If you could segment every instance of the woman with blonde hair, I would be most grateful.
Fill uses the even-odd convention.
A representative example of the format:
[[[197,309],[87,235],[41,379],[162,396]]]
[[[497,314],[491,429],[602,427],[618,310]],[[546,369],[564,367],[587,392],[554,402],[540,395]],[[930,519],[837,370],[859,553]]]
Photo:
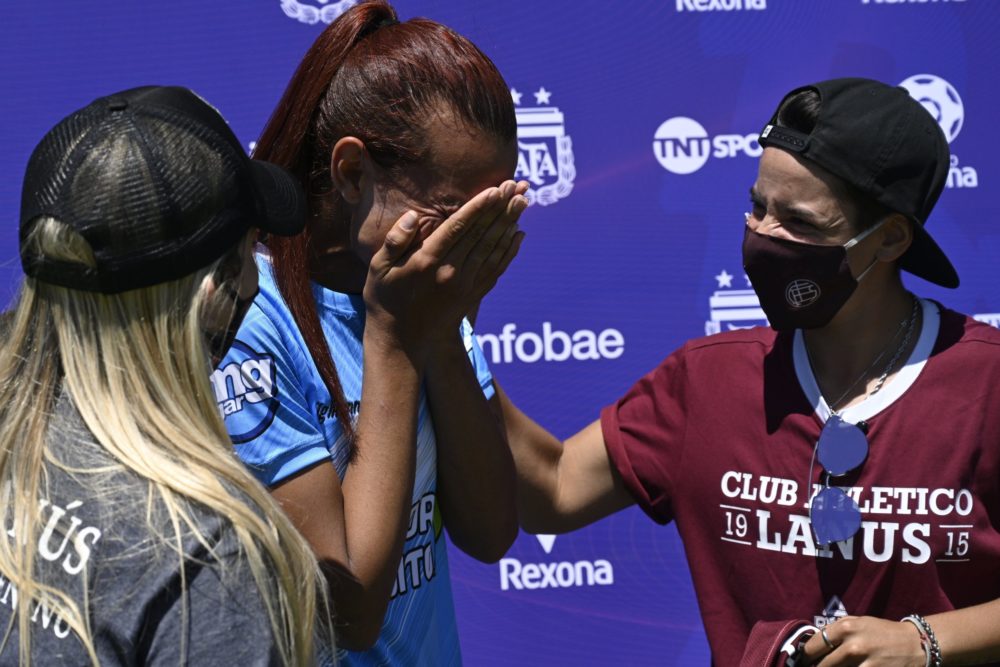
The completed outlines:
[[[219,113],[185,88],[145,87],[104,97],[64,119],[36,147],[25,174],[19,248],[26,278],[14,309],[6,315],[6,343],[0,350],[0,478],[5,538],[0,540],[0,622],[5,624],[0,662],[59,664],[303,664],[313,659],[318,569],[308,548],[269,497],[233,456],[207,380],[210,354],[221,356],[257,287],[251,245],[257,229],[276,234],[294,234],[304,225],[302,194],[283,169],[250,161]]]
[[[5,315],[5,343],[0,350],[0,478],[4,535],[0,542],[0,664],[305,664],[313,660],[320,576],[312,553],[270,497],[234,457],[208,381],[210,355],[222,356],[257,287],[252,244],[258,230],[275,234],[295,234],[304,223],[303,193],[283,169],[250,160],[217,111],[184,88],[144,87],[104,97],[63,119],[37,146],[27,166],[21,209],[20,252],[26,277],[14,309]]]

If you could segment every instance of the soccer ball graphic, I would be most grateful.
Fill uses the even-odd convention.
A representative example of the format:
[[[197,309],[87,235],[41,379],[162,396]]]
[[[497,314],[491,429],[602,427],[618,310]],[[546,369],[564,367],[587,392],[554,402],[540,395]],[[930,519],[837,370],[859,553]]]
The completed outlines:
[[[912,97],[923,105],[941,127],[949,143],[957,137],[962,127],[964,116],[964,107],[960,96],[955,88],[947,81],[937,76],[929,74],[922,74],[909,77],[899,85],[907,90]]]

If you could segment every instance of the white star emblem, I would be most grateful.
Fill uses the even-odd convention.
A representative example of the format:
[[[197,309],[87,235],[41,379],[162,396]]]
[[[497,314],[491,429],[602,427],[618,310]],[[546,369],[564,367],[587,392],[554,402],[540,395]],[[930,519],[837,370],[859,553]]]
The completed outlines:
[[[721,273],[715,276],[718,283],[718,288],[731,288],[733,276],[729,274],[723,269]]]
[[[534,95],[537,104],[549,104],[550,100],[551,92],[546,90],[544,87],[540,87],[538,91],[534,93]]]
[[[515,105],[521,105],[521,98],[523,93],[518,92],[516,89],[512,88],[510,90],[513,101]]]
[[[747,287],[752,287],[752,283],[747,274],[744,274],[744,277]]]

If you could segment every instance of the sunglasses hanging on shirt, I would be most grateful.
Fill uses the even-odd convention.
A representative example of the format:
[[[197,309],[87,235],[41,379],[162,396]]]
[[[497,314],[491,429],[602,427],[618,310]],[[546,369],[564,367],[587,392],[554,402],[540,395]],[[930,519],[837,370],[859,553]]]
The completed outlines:
[[[810,472],[817,459],[824,470],[824,487],[811,500],[809,513],[811,525],[819,543],[824,545],[848,539],[857,533],[861,525],[861,513],[856,501],[840,488],[830,486],[830,478],[843,476],[860,467],[867,459],[869,446],[865,432],[860,425],[848,423],[834,413],[825,423],[815,447]]]
[[[809,472],[811,482],[813,467],[818,460],[823,469],[823,488],[811,499],[809,511],[811,525],[818,542],[824,545],[849,539],[857,533],[861,526],[862,516],[856,501],[840,488],[830,486],[831,478],[842,477],[859,468],[867,459],[869,448],[867,437],[867,426],[864,422],[853,424],[843,420],[834,408],[860,382],[891,348],[887,346],[875,359],[872,365],[855,380],[832,404],[828,403],[832,413],[825,423],[815,446]],[[909,317],[901,322],[898,330],[890,341],[890,346],[902,331],[906,331],[895,353],[878,379],[873,389],[867,394],[866,399],[879,392],[909,344],[916,326],[919,312],[919,300],[912,296],[912,305]]]

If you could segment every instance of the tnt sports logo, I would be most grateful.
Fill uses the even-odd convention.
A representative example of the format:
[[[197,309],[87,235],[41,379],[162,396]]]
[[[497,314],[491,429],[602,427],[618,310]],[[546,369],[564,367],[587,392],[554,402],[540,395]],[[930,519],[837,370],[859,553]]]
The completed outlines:
[[[899,84],[908,91],[911,97],[921,103],[942,128],[949,143],[953,142],[960,132],[964,121],[964,105],[956,89],[947,81],[937,76],[929,74],[921,74],[910,77]]]
[[[799,309],[807,307],[816,302],[820,296],[820,287],[810,280],[798,279],[787,285],[785,292],[786,301],[792,308]]]
[[[704,12],[709,11],[729,11],[752,10],[762,10],[766,9],[766,0],[676,0],[676,9],[678,12],[687,11]]]
[[[588,586],[608,586],[614,583],[613,565],[605,559],[569,561],[526,563],[514,558],[502,558],[499,564],[501,590],[533,590],[547,588],[566,588]],[[535,536],[546,555],[551,554],[557,536],[540,534]]]
[[[920,74],[909,77],[899,84],[903,88],[926,109],[941,127],[950,144],[958,137],[964,123],[964,105],[958,92],[946,79],[930,74]],[[947,188],[978,188],[978,172],[971,166],[961,166],[957,155],[952,151],[946,184]]]
[[[546,206],[568,196],[572,191],[576,174],[571,137],[565,133],[563,113],[556,106],[548,106],[552,93],[541,86],[533,95],[537,105],[545,105],[532,108],[520,108],[524,94],[512,88],[511,93],[514,102],[518,131],[518,145],[519,151],[515,179],[526,179],[532,185],[526,194],[529,205],[536,203]]]
[[[321,22],[329,24],[350,8],[358,4],[360,0],[341,0],[331,3],[327,0],[318,0],[320,7],[295,0],[280,0],[282,9],[286,16],[307,24],[314,24]]]
[[[654,134],[653,148],[655,156],[663,168],[673,173],[683,175],[694,173],[703,167],[710,157],[719,158],[730,158],[744,155],[754,158],[759,157],[763,150],[757,140],[757,134],[740,135],[736,134],[718,135],[710,139],[708,133],[700,123],[688,117],[674,117],[661,124]]]
[[[266,430],[272,423],[278,406],[278,391],[274,360],[270,354],[257,352],[237,339],[233,344],[226,359],[231,361],[213,372],[210,379],[220,412],[227,423],[233,443],[238,444],[254,439]],[[232,429],[235,424],[239,430]]]

